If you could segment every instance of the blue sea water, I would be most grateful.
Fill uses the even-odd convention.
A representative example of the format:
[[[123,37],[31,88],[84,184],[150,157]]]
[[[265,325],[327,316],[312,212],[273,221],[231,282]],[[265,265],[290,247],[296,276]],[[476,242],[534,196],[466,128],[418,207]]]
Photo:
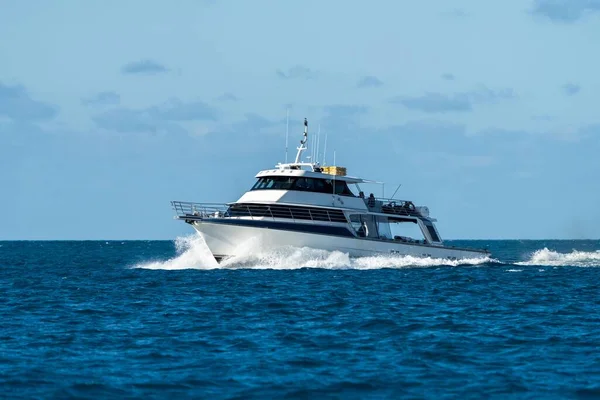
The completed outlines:
[[[470,260],[440,264],[436,260],[399,257],[349,259],[345,254],[307,249],[287,249],[270,253],[260,252],[216,265],[198,239],[192,236],[174,241],[0,242],[0,394],[1,398],[240,398],[340,398],[344,399],[395,398],[600,398],[600,241],[500,241],[454,242],[460,246],[489,247],[493,258],[481,262]]]

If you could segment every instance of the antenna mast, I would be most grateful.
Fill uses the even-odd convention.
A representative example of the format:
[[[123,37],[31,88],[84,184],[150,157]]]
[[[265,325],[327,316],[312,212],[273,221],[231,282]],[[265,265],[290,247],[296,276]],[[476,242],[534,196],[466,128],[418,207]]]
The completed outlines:
[[[325,165],[326,161],[326,157],[327,141],[328,133],[326,130],[325,137],[324,149],[323,156],[323,160],[322,164]]]
[[[335,205],[335,198],[336,190],[335,186],[336,182],[336,174],[333,174],[333,180],[332,178],[333,185],[332,183],[333,188],[332,199],[332,205]],[[334,160],[334,164],[335,166],[335,161],[336,153],[334,149],[333,156]]]
[[[315,161],[315,150],[316,140],[311,140],[311,153],[310,160],[311,158],[311,163],[314,163]]]
[[[401,186],[401,184],[399,184],[397,188],[394,192],[392,196],[391,197],[392,200]]]
[[[316,158],[315,162],[317,163],[319,162],[319,158],[320,140],[320,124],[318,125],[317,140],[317,146],[316,144],[317,150]]]
[[[298,150],[295,161],[296,164],[300,163],[302,152],[308,148],[305,145],[307,141],[308,135],[308,123],[306,117],[304,120],[304,131],[303,138],[300,142],[300,146],[296,149]]]

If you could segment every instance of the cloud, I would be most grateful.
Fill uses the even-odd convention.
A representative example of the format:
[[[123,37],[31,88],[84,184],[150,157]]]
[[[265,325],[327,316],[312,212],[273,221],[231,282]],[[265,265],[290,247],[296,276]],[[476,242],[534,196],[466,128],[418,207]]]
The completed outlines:
[[[216,111],[209,105],[201,101],[196,101],[188,103],[175,99],[176,100],[171,100],[162,105],[153,107],[148,110],[151,115],[157,119],[161,120],[176,121],[216,120]]]
[[[474,105],[479,104],[494,103],[503,99],[510,99],[515,97],[514,92],[510,89],[499,91],[495,91],[484,87],[477,90],[468,92],[456,93],[451,95],[440,93],[429,92],[421,96],[400,96],[390,99],[390,103],[400,104],[407,108],[422,111],[428,113],[463,112],[468,112],[473,110]]]
[[[26,89],[20,85],[10,86],[0,83],[0,115],[15,121],[25,121],[36,122],[50,120],[54,118],[58,113],[58,107],[53,105],[32,99]]]
[[[374,87],[378,87],[383,85],[383,82],[376,77],[374,76],[364,76],[358,81],[357,86],[359,88]]]
[[[163,73],[169,70],[164,66],[151,60],[143,60],[141,61],[133,62],[129,63],[122,67],[122,73],[127,74],[152,74]]]
[[[457,112],[472,111],[472,103],[468,96],[464,94],[451,95],[451,96],[439,93],[426,93],[425,95],[417,97],[398,97],[391,100],[392,103],[396,103],[404,105],[407,108],[423,111],[428,113],[445,112]]]
[[[177,99],[174,99],[160,105],[141,109],[119,108],[108,110],[97,115],[93,119],[97,126],[107,130],[124,133],[155,133],[161,131],[176,132],[182,132],[186,129],[181,125],[184,123],[200,121],[215,121],[217,118],[217,111],[202,101],[196,101],[187,103]]]
[[[321,121],[324,128],[330,131],[341,132],[353,130],[359,128],[361,120],[368,112],[369,108],[363,105],[343,105],[337,104],[335,105],[331,105],[324,107],[325,114]]]
[[[540,114],[542,115],[535,115],[531,117],[533,120],[540,121],[551,121],[556,119],[556,117],[554,116],[549,115],[545,114]]]
[[[120,103],[120,96],[117,92],[106,91],[104,92],[100,92],[95,95],[91,97],[82,99],[82,104],[92,106],[100,106],[115,105]]]
[[[578,21],[587,14],[600,11],[600,0],[535,0],[532,13],[549,19],[554,22],[571,23]]]
[[[548,138],[557,141],[574,143],[590,139],[596,139],[600,134],[600,124],[588,124],[579,126],[567,125],[554,123],[534,130],[515,130],[500,128],[489,128],[478,131],[474,136],[487,137],[498,137],[509,138],[513,142],[519,139],[528,137],[533,138]],[[555,120],[557,118],[550,116],[540,116],[547,121]]]
[[[101,128],[112,131],[124,133],[147,132],[149,133],[157,131],[159,123],[155,121],[149,113],[143,110],[138,110],[126,108],[119,108],[106,111],[94,117],[93,118],[94,122]]]
[[[343,117],[351,117],[367,113],[368,111],[368,107],[363,105],[331,105],[323,108],[330,116]]]
[[[228,92],[226,93],[225,93],[221,96],[218,99],[218,100],[223,101],[237,101],[239,100],[238,97],[233,94],[229,92]]]
[[[572,96],[580,92],[581,88],[580,85],[571,83],[564,84],[562,88],[566,95],[571,96]]]
[[[453,74],[449,73],[445,73],[440,77],[445,80],[451,81],[455,80],[455,76]]]
[[[443,15],[442,16],[459,18],[466,17],[467,15],[467,13],[462,9],[456,8],[440,13]]]
[[[577,131],[577,135],[582,139],[592,139],[596,140],[600,135],[600,123],[596,124],[591,124],[580,127]]]
[[[298,65],[291,68],[286,72],[279,69],[276,72],[277,76],[283,79],[303,79],[308,80],[317,78],[317,73],[314,71],[304,66]]]
[[[496,159],[492,156],[483,154],[459,154],[440,151],[421,151],[418,156],[419,161],[424,165],[443,165],[446,170],[449,168],[456,169],[482,168],[491,166],[496,163]]]

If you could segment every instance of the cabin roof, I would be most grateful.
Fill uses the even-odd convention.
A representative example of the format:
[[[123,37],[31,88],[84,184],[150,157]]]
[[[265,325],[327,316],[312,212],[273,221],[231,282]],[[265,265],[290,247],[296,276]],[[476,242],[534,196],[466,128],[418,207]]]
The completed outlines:
[[[320,172],[316,172],[307,170],[299,169],[271,169],[261,171],[256,174],[256,178],[272,176],[290,176],[297,177],[301,176],[305,177],[325,179],[333,179],[347,182],[348,183],[361,183],[370,182],[361,178],[346,176],[328,174]]]

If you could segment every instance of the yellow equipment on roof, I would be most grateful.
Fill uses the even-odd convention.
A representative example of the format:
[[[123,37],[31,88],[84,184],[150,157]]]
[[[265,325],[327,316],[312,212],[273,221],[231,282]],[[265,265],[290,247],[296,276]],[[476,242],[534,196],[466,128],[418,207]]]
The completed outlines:
[[[326,174],[342,176],[346,176],[346,169],[345,167],[335,166],[325,166],[323,167],[322,168],[322,172]]]

